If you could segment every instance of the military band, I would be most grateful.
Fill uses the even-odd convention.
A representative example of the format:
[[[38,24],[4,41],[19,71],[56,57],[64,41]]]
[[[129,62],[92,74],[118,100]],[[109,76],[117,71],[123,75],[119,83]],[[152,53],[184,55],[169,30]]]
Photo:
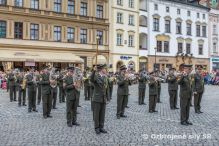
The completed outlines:
[[[18,90],[18,106],[26,106],[26,91],[28,94],[28,112],[37,111],[36,106],[36,100],[39,105],[42,98],[43,116],[45,118],[51,118],[51,110],[56,108],[57,103],[56,102],[58,94],[60,103],[65,102],[66,97],[66,113],[67,125],[68,127],[79,126],[77,119],[77,107],[79,106],[80,96],[80,91],[84,88],[84,94],[85,100],[91,100],[91,109],[93,112],[94,127],[96,134],[105,133],[108,132],[104,129],[106,108],[107,103],[112,99],[114,83],[117,83],[118,88],[117,91],[117,111],[116,115],[117,119],[128,117],[125,114],[125,108],[127,105],[129,93],[129,88],[134,80],[138,80],[138,105],[145,105],[146,88],[146,84],[148,84],[149,90],[149,113],[154,113],[158,112],[156,109],[156,105],[160,100],[161,90],[163,78],[159,75],[159,71],[156,70],[149,73],[144,70],[141,71],[138,76],[133,77],[133,75],[124,64],[120,67],[120,71],[118,75],[116,75],[112,72],[107,72],[107,65],[99,64],[92,69],[87,68],[83,74],[79,68],[73,66],[61,71],[56,68],[49,68],[48,66],[44,66],[41,73],[34,71],[34,68],[30,68],[29,73],[25,74],[24,72],[11,71],[7,76],[9,84],[10,97],[10,101],[16,101],[16,90]],[[168,76],[166,78],[166,82],[168,83],[169,105],[171,110],[178,109],[177,105],[178,93],[178,84],[180,88],[179,96],[180,100],[180,123],[187,126],[193,124],[189,121],[190,105],[192,95],[194,95],[194,107],[195,113],[199,114],[202,113],[201,108],[201,102],[204,91],[204,80],[202,76],[202,66],[198,66],[195,74],[191,74],[191,65],[182,64],[180,72],[176,73],[176,68],[170,68]]]

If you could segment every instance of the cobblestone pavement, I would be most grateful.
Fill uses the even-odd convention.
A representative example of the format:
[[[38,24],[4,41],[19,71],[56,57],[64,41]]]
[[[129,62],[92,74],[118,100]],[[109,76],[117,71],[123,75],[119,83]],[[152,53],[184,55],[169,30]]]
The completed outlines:
[[[0,91],[0,146],[16,146],[49,145],[53,146],[60,145],[111,145],[155,145],[160,146],[164,145],[173,146],[182,146],[186,145],[203,146],[219,146],[219,86],[206,86],[206,91],[203,97],[202,104],[202,108],[203,114],[194,114],[194,109],[192,106],[190,113],[190,120],[194,124],[191,126],[181,126],[179,122],[180,116],[179,110],[170,110],[169,105],[169,101],[166,84],[162,84],[161,101],[163,102],[157,105],[158,113],[154,114],[148,113],[148,92],[145,100],[147,105],[139,106],[137,102],[137,85],[130,86],[130,91],[129,104],[130,108],[126,109],[127,118],[116,120],[116,85],[114,88],[114,94],[113,99],[107,106],[105,128],[108,132],[108,134],[95,135],[92,118],[92,113],[90,109],[90,101],[84,101],[83,93],[81,94],[80,103],[82,107],[78,108],[78,121],[81,125],[78,127],[69,128],[66,124],[65,109],[65,103],[57,104],[57,109],[52,111],[53,118],[45,119],[42,118],[42,105],[38,106],[37,105],[38,113],[27,113],[27,107],[18,107],[17,102],[10,103],[7,91]]]

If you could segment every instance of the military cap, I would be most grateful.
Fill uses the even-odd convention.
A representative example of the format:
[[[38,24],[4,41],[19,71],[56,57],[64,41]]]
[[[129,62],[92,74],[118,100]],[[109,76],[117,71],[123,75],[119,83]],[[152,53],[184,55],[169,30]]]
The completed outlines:
[[[120,71],[125,70],[127,69],[126,65],[122,65],[121,67],[120,65]]]
[[[183,64],[183,67],[192,67],[192,65],[187,64]]]
[[[176,68],[171,68],[168,70],[176,70]]]
[[[199,69],[203,69],[203,66],[201,65],[197,65],[198,70]]]
[[[97,64],[97,69],[100,70],[107,67],[107,65],[105,64]]]
[[[73,67],[68,67],[67,70],[70,71],[74,71],[75,68]]]

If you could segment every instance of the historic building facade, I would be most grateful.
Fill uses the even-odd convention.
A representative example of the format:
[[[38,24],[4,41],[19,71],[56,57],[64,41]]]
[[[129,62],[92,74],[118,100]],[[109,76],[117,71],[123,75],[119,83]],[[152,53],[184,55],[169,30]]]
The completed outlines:
[[[10,57],[12,61],[8,62],[1,60],[0,64],[7,64],[13,68],[18,68],[25,67],[25,64],[30,64],[30,60],[17,61],[15,56],[22,54],[26,56],[32,54],[33,58],[31,64],[37,67],[41,66],[44,62],[34,62],[34,54],[41,52],[48,55],[52,55],[52,53],[59,53],[59,60],[65,59],[66,56],[61,53],[70,53],[81,58],[84,62],[84,66],[91,66],[95,63],[94,59],[96,55],[97,42],[98,40],[99,57],[107,62],[109,57],[109,0],[0,0],[0,51],[4,50],[5,54],[13,52]],[[66,64],[55,63],[61,67],[65,67]]]
[[[146,52],[148,53],[145,57],[146,62],[149,72],[155,68],[162,69],[166,69],[172,67],[178,68],[180,64],[185,63],[193,64],[195,68],[195,66],[200,65],[204,65],[205,68],[209,70],[208,66],[209,64],[208,53],[208,17],[209,9],[205,7],[200,5],[196,2],[192,2],[176,0],[175,1],[165,0],[147,0],[148,3],[145,8],[147,8],[144,14],[140,12],[142,14],[147,18],[147,29],[144,29],[147,37],[148,42],[141,44],[142,49],[142,46],[147,46],[144,53],[140,54],[143,57]]]
[[[124,64],[131,68],[132,68],[137,71],[139,67],[138,62],[139,54],[139,42],[138,38],[139,32],[138,28],[139,26],[139,19],[138,21],[139,15],[139,3],[135,0],[110,0],[110,44],[109,42],[111,54],[110,57],[110,64],[112,65],[113,71],[118,71],[119,67]]]

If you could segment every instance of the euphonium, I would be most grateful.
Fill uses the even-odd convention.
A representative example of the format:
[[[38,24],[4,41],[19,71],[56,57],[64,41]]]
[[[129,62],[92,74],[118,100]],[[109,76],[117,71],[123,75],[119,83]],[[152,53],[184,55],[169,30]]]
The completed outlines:
[[[26,87],[27,79],[25,78],[23,78],[21,87],[23,91]]]

